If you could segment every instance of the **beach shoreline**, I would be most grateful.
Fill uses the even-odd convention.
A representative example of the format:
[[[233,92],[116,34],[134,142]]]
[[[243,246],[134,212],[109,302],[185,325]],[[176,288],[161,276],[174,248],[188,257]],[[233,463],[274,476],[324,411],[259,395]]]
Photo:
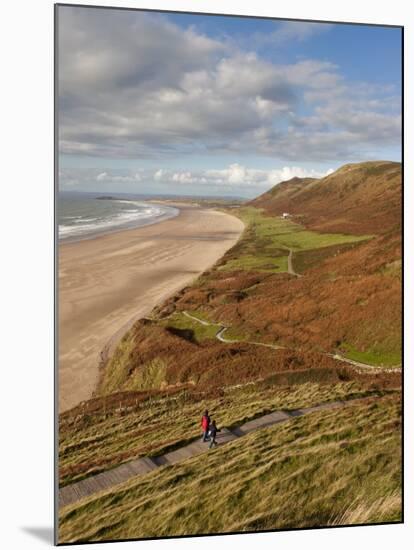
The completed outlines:
[[[138,216],[130,220],[114,222],[99,225],[83,226],[82,231],[76,231],[76,225],[69,226],[64,223],[61,226],[60,219],[58,228],[59,238],[59,243],[62,244],[72,243],[92,239],[121,231],[125,231],[159,223],[175,217],[180,214],[179,205],[167,204],[161,201],[123,199],[112,198],[114,199],[105,199],[111,202],[119,202],[133,205],[136,204],[140,206],[147,205],[150,207],[159,206],[163,207],[164,211],[154,216],[144,217]],[[67,231],[68,229],[72,230],[74,234],[70,234],[61,233],[61,231]],[[81,216],[75,216],[75,218],[81,218]]]
[[[180,205],[178,216],[157,223],[96,235],[87,239],[68,242],[60,241],[58,247],[58,293],[59,297],[58,330],[59,362],[58,366],[59,412],[63,412],[91,397],[98,381],[101,352],[114,347],[121,337],[136,320],[148,314],[157,305],[191,282],[212,265],[230,248],[237,242],[244,228],[243,223],[234,216],[216,210]]]

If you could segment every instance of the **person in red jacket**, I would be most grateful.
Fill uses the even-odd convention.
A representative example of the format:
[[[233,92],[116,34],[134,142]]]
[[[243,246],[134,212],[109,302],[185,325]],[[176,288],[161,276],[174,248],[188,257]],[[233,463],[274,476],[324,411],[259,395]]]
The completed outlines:
[[[201,424],[203,435],[202,441],[204,442],[208,440],[208,436],[210,425],[210,417],[207,410],[206,409],[202,417]]]

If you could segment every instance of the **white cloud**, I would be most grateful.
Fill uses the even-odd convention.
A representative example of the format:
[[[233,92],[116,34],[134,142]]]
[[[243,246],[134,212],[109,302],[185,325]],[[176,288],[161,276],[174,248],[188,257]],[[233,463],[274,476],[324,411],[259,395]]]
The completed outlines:
[[[97,175],[95,179],[99,182],[137,182],[141,181],[141,175],[138,173],[125,175],[113,174],[106,172],[102,172]]]
[[[246,169],[238,164],[231,164],[228,170],[228,179],[229,183],[233,183],[238,184],[243,183],[245,182],[246,174]]]
[[[320,171],[312,169],[304,169],[300,167],[291,166],[293,167],[286,166],[281,169],[271,170],[268,174],[267,181],[273,185],[285,181],[289,180],[295,177],[302,178],[312,177],[313,178],[320,178],[328,175],[333,172],[333,169],[329,169],[326,171]]]
[[[326,176],[334,170],[330,169],[326,171],[321,171],[313,169],[307,169],[300,167],[288,166],[278,169],[265,170],[248,168],[240,164],[234,163],[223,169],[213,169],[188,172],[190,171],[175,172],[164,170],[159,170],[155,173],[157,176],[157,181],[161,183],[169,184],[173,183],[187,185],[192,184],[198,186],[212,186],[220,188],[233,189],[252,188],[267,189],[280,182],[288,180],[294,177],[313,177],[317,178]]]
[[[96,176],[96,180],[99,181],[105,181],[108,177],[108,176],[107,172],[102,172],[104,173],[101,173]]]
[[[279,24],[277,30],[272,35],[272,39],[278,42],[297,41],[304,41],[316,35],[330,31],[333,27],[333,25],[326,23],[320,23],[300,21],[287,21]]]
[[[171,178],[172,181],[180,183],[189,184],[193,183],[197,181],[194,177],[193,179],[191,172],[182,172],[180,173],[174,173]]]
[[[164,173],[164,172],[161,168],[154,173],[153,178],[154,180],[158,181],[162,180]]]
[[[379,86],[347,83],[336,64],[316,59],[305,59],[288,63],[269,62],[257,54],[211,38],[192,28],[182,29],[156,14],[59,7],[59,89],[60,93],[59,134],[60,149],[63,153],[114,158],[141,158],[184,155],[194,153],[224,153],[267,155],[291,163],[362,158],[374,149],[399,145],[401,128],[399,106],[392,89],[380,91]],[[330,25],[302,22],[278,23],[274,31],[265,36],[274,41],[306,40],[315,34],[329,30]],[[237,169],[232,177],[244,179]],[[153,178],[163,179],[161,173]]]

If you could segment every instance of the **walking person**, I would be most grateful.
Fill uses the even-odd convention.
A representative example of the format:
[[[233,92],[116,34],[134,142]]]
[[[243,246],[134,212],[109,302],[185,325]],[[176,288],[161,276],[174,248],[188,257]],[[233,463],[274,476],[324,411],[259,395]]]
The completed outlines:
[[[202,417],[201,424],[202,429],[203,433],[202,441],[205,442],[208,440],[209,431],[210,427],[210,417],[207,409],[205,411]]]
[[[210,443],[209,447],[210,449],[215,445],[217,445],[216,438],[215,440],[218,431],[219,433],[221,430],[217,428],[215,420],[213,420],[210,426]]]

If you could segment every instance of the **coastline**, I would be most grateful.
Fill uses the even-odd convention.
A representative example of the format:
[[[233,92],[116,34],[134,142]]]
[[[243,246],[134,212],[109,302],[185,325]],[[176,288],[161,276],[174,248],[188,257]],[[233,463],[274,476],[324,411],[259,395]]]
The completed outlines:
[[[154,307],[185,286],[214,264],[230,248],[237,242],[244,228],[243,223],[236,217],[216,210],[180,205],[180,212],[176,217],[150,224],[97,235],[83,240],[59,242],[59,366],[59,413],[67,410],[92,396],[98,380],[100,355],[103,350],[112,348],[135,321],[149,313]]]
[[[125,231],[159,223],[175,217],[180,214],[179,205],[165,204],[161,201],[157,202],[153,201],[141,201],[136,201],[136,202],[147,203],[151,206],[158,204],[161,204],[165,209],[164,213],[158,216],[145,218],[139,218],[119,224],[109,225],[104,229],[92,229],[85,233],[72,236],[68,236],[63,238],[59,236],[59,245],[63,244],[72,243],[93,239],[102,236],[122,231]],[[131,200],[127,202],[133,203],[134,201]],[[116,200],[123,200],[121,199],[113,199]],[[59,227],[58,234],[60,230],[60,225]]]

